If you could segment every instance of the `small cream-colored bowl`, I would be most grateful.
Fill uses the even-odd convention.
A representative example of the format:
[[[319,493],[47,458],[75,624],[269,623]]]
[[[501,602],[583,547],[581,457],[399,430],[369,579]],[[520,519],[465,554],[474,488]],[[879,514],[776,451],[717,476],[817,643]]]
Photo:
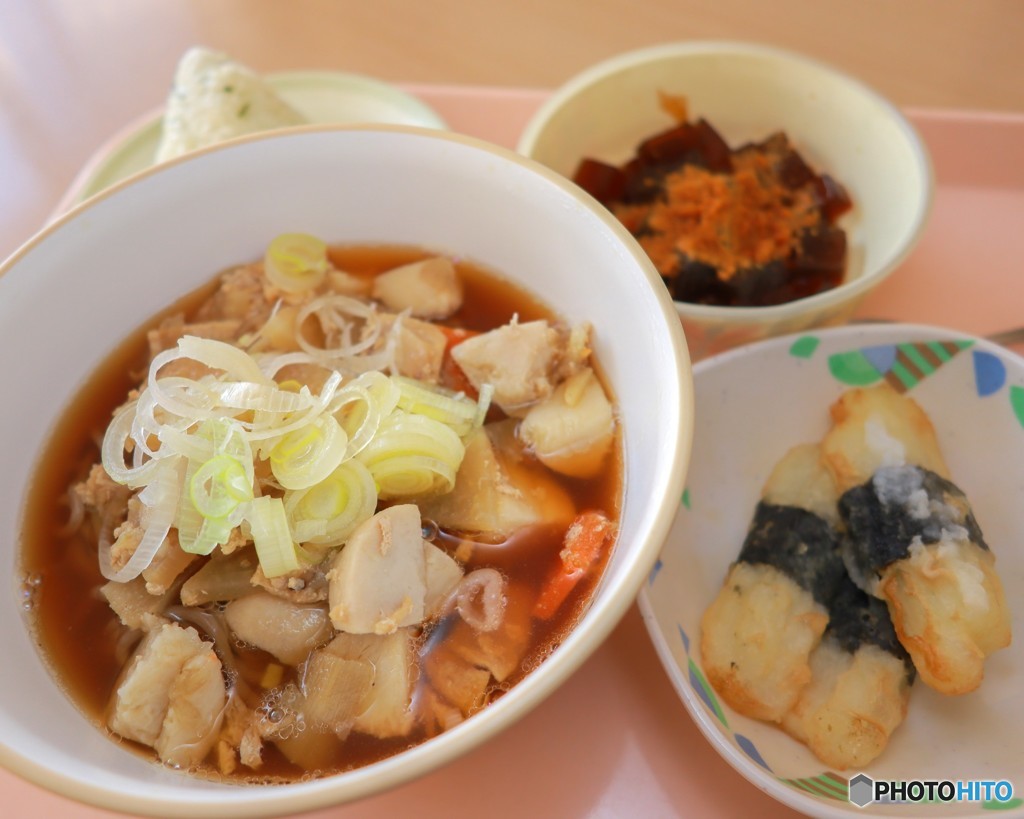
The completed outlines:
[[[0,270],[0,380],[6,391],[0,406],[0,436],[6,490],[0,494],[0,589],[0,648],[6,668],[0,678],[0,763],[41,786],[79,800],[131,814],[190,817],[248,817],[301,812],[362,797],[426,773],[505,729],[554,691],[601,643],[633,602],[669,530],[688,462],[692,425],[691,375],[682,331],[652,265],[613,217],[560,176],[509,151],[453,134],[403,126],[342,128],[312,127],[240,139],[148,170],[88,200],[27,243]],[[588,610],[556,650],[504,696],[449,731],[383,761],[334,776],[284,785],[242,786],[201,780],[149,762],[116,744],[74,707],[43,663],[23,619],[17,545],[29,477],[56,422],[90,373],[140,324],[231,265],[261,258],[270,238],[298,229],[340,244],[414,244],[474,260],[531,290],[570,322],[592,322],[595,353],[616,399],[622,428],[625,481],[618,543]]]
[[[1020,694],[1024,677],[1024,550],[1020,545],[1019,501],[1024,481],[1024,359],[985,340],[949,329],[905,324],[877,324],[826,328],[768,340],[731,350],[694,365],[696,427],[687,487],[670,536],[639,598],[640,611],[667,673],[690,715],[716,751],[745,778],[776,799],[813,817],[890,816],[1024,816],[1024,740]],[[873,386],[887,381],[919,403],[931,420],[952,479],[966,494],[996,562],[1011,612],[1013,644],[986,657],[984,680],[977,690],[961,696],[943,696],[918,679],[911,688],[907,714],[880,755],[861,769],[835,770],[778,727],[734,712],[708,681],[702,654],[701,620],[737,557],[769,473],[791,446],[820,441],[830,427],[829,408],[847,388]],[[943,803],[936,799],[897,806],[877,801],[865,807],[856,779],[859,774],[884,782],[983,780],[1011,783],[1015,794],[992,787],[984,798]],[[764,400],[769,395],[785,395],[784,400]]]
[[[897,108],[859,81],[815,60],[771,47],[734,42],[695,41],[660,45],[620,55],[587,69],[556,90],[528,123],[517,146],[520,152],[571,178],[584,157],[618,165],[629,159],[641,141],[675,124],[659,105],[659,92],[686,98],[690,119],[705,118],[733,149],[748,141],[759,141],[781,129],[813,169],[839,180],[849,193],[854,207],[837,222],[848,234],[848,264],[844,282],[836,288],[789,303],[764,307],[723,307],[675,302],[694,360],[742,343],[812,327],[842,323],[851,316],[861,299],[895,269],[915,245],[925,225],[933,198],[933,176],[928,151],[913,127]]]

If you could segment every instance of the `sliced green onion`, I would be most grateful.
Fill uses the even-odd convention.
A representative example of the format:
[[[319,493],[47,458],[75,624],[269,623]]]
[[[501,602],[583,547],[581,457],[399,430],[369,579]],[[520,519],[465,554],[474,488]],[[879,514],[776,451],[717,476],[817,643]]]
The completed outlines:
[[[233,528],[234,528],[226,517],[217,519],[209,518],[204,519],[200,528],[195,538],[187,549],[182,545],[183,550],[193,554],[208,555],[219,545],[226,543]],[[179,545],[181,542],[179,533]]]
[[[182,493],[175,519],[179,542],[184,551],[197,554],[209,554],[215,546],[226,543],[232,529],[240,523],[245,504],[254,497],[254,468],[251,449],[245,437],[245,431],[238,421],[224,418],[204,421],[193,433],[185,435],[167,430],[161,436],[166,446],[174,448],[189,458],[182,485],[188,490]]]
[[[449,426],[428,417],[396,410],[382,422],[375,437],[357,457],[369,470],[377,484],[379,497],[385,499],[444,493],[451,490],[465,451],[464,443]]]
[[[210,519],[225,518],[235,510],[239,504],[253,498],[252,482],[247,478],[244,466],[236,459],[226,454],[220,454],[203,463],[189,481],[189,496],[196,509],[203,518]]]
[[[300,569],[299,555],[289,529],[283,501],[279,498],[263,496],[253,500],[249,505],[247,517],[259,562],[265,576],[270,579]]]
[[[335,415],[350,438],[346,457],[352,457],[364,448],[376,433],[382,419],[390,415],[397,405],[400,397],[400,391],[391,378],[377,371],[365,372],[353,379],[338,391],[328,411]]]
[[[263,384],[269,381],[253,358],[243,350],[227,342],[193,336],[185,335],[177,341],[177,349],[181,357],[191,359],[214,369],[221,370],[233,380]]]
[[[305,233],[288,233],[279,235],[270,242],[265,255],[264,264],[266,275],[270,282],[287,292],[298,293],[317,287],[323,280],[330,265],[327,255],[327,245],[321,240]]]
[[[457,470],[448,463],[439,459],[416,454],[397,454],[380,460],[373,464],[372,469],[374,480],[378,483],[380,496],[386,499],[405,498],[446,493],[454,486]]]
[[[309,395],[311,402],[309,408],[289,415],[283,419],[269,411],[257,410],[254,414],[254,420],[248,424],[242,422],[249,442],[258,442],[262,448],[262,443],[301,428],[323,414],[331,403],[342,380],[341,374],[333,371],[324,384],[319,395],[313,396],[304,386],[299,394]],[[279,395],[296,395],[280,389]]]
[[[286,493],[284,501],[286,513],[296,542],[332,546],[341,545],[359,524],[372,517],[377,505],[377,492],[375,482],[368,469],[358,460],[351,459],[344,462],[325,479],[309,489]]]
[[[280,484],[286,489],[301,490],[314,486],[323,480],[335,470],[345,457],[349,437],[332,415],[322,415],[314,421],[282,436],[269,451],[271,469]]]
[[[225,418],[210,420],[203,422],[196,431],[196,436],[201,439],[208,440],[212,445],[214,454],[225,454],[238,461],[243,467],[250,484],[253,480],[254,472],[252,458],[252,451],[247,440],[246,431],[240,423],[232,419]]]
[[[477,413],[473,424],[474,429],[483,425],[490,407],[494,392],[494,386],[489,383],[483,385],[479,391],[479,396],[477,404]]]
[[[392,381],[399,387],[400,393],[398,407],[408,412],[428,417],[438,421],[453,429],[460,437],[464,437],[475,428],[478,415],[478,403],[461,394],[452,392],[440,387],[431,386],[407,377],[399,376],[392,376]]]
[[[132,488],[143,486],[152,480],[160,466],[161,459],[152,459],[136,467],[127,467],[124,456],[127,442],[131,436],[131,429],[136,404],[132,402],[119,410],[105,432],[101,450],[101,459],[103,467],[112,480]]]
[[[138,498],[147,509],[145,530],[142,537],[128,561],[120,569],[115,570],[112,563],[109,546],[101,545],[99,551],[99,564],[102,575],[109,580],[122,583],[132,580],[149,566],[155,554],[169,533],[178,504],[181,481],[182,458],[172,457],[153,462],[158,465],[152,479],[139,494]]]
[[[194,547],[205,519],[198,512],[187,491],[181,492],[174,522],[174,526],[178,534],[179,544],[184,551],[191,553],[197,553]],[[183,487],[189,487],[195,474],[202,462],[195,459],[189,459],[184,472]]]

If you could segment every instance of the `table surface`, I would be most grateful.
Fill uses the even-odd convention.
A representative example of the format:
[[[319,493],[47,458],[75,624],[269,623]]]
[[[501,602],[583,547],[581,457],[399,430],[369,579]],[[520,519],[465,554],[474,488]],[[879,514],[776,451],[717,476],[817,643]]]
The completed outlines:
[[[705,38],[753,40],[801,51],[854,73],[907,110],[943,109],[917,118],[941,162],[938,180],[955,186],[939,198],[928,235],[907,265],[906,275],[886,286],[865,306],[869,312],[987,332],[1012,322],[1017,299],[976,299],[965,314],[959,298],[923,303],[912,291],[932,267],[976,263],[979,245],[1006,286],[1021,290],[1005,255],[1021,249],[1012,225],[1023,215],[1024,162],[1016,162],[1007,178],[978,180],[969,156],[953,164],[948,157],[982,133],[1012,158],[1024,132],[1024,3],[1013,0],[901,0],[773,0],[769,8],[751,0],[526,0],[474,4],[452,0],[378,0],[357,5],[343,0],[219,0],[215,4],[192,0],[0,0],[0,257],[6,256],[39,229],[61,201],[82,165],[124,125],[162,104],[180,53],[195,43],[218,48],[263,72],[305,69],[349,70],[400,83],[439,106],[453,128],[474,126],[476,134],[508,144],[543,95],[529,89],[551,89],[591,63],[626,50],[666,41]],[[747,783],[706,746],[663,674],[634,608],[604,647],[551,699],[504,735],[450,766],[389,794],[309,817],[386,815],[417,805],[417,816],[455,816],[449,795],[455,771],[462,795],[492,816],[504,816],[525,790],[555,787],[557,773],[540,782],[520,781],[511,747],[534,755],[526,769],[564,769],[565,793],[551,790],[547,805],[559,816],[619,816],[643,804],[647,815],[793,816]],[[0,771],[0,791],[6,803],[37,814],[99,819],[111,814],[69,803]],[[965,223],[960,214],[987,195],[986,184],[1006,190],[1005,208],[995,221]],[[593,768],[582,774],[538,740],[545,735],[575,737],[572,747],[594,749],[581,760]],[[564,703],[602,697],[615,702],[599,723]],[[954,292],[965,285],[953,273],[943,281]],[[470,107],[491,99],[493,111]]]
[[[123,126],[164,102],[177,60],[190,45],[201,44],[223,50],[262,72],[304,69],[345,70],[400,82],[552,89],[590,64],[624,51],[666,41],[705,38],[754,40],[800,51],[853,73],[901,106],[1024,112],[1024,3],[1012,0],[774,0],[769,6],[753,0],[489,0],[484,4],[460,0],[376,0],[357,4],[348,0],[144,0],[0,0],[0,259],[8,255],[38,229],[93,151]]]

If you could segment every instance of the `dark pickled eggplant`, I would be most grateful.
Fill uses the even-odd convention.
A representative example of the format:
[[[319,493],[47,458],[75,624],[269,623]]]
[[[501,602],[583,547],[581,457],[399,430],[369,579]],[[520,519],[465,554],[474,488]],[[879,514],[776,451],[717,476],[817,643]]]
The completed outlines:
[[[847,264],[846,233],[834,223],[853,205],[844,187],[829,175],[816,172],[780,131],[757,143],[746,143],[734,151],[705,119],[683,121],[642,141],[631,159],[619,168],[593,159],[582,160],[573,179],[616,214],[648,253],[676,301],[719,306],[765,306],[790,302],[834,288],[842,282]]]

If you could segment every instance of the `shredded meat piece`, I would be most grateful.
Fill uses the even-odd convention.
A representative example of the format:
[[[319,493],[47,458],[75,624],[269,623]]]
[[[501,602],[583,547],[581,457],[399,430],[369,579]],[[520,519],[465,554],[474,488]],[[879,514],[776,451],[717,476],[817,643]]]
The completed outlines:
[[[324,570],[319,566],[272,578],[267,578],[259,566],[252,577],[252,584],[264,589],[272,594],[297,604],[305,604],[322,602],[328,600],[328,583]]]
[[[253,541],[244,536],[240,528],[236,526],[230,533],[227,542],[220,545],[220,551],[225,555],[229,555],[238,549],[246,546]]]
[[[114,529],[115,540],[111,547],[110,555],[111,565],[116,572],[122,569],[129,561],[141,542],[145,531],[134,523],[126,521]]]
[[[132,493],[130,489],[114,482],[106,472],[101,464],[94,464],[91,469],[87,479],[75,485],[74,492],[86,507],[96,510],[103,520],[122,520],[127,513],[128,500]]]
[[[239,755],[242,765],[257,770],[262,764],[262,750],[263,744],[258,723],[254,720],[244,732],[239,745]]]
[[[187,553],[181,548],[176,529],[171,529],[155,554],[151,563],[142,573],[148,593],[157,596],[165,594],[188,567],[197,559],[198,555]],[[130,511],[129,516],[129,522],[132,516]]]
[[[254,712],[246,706],[241,697],[236,694],[230,698],[225,710],[225,713],[221,728],[220,738],[234,748],[238,746],[246,729],[255,718]]]
[[[197,322],[201,322],[222,319],[235,319],[241,322],[239,334],[258,330],[269,318],[273,307],[274,299],[265,292],[262,271],[262,263],[255,263],[234,268],[223,275],[220,286],[211,298],[200,308],[195,317]]]
[[[227,776],[233,773],[237,769],[238,761],[234,747],[222,739],[217,742],[217,766],[221,774]]]
[[[180,338],[186,335],[229,342],[235,341],[238,337],[241,321],[235,318],[221,319],[190,323],[186,323],[182,313],[177,313],[163,319],[158,327],[148,332],[147,337],[151,359],[161,352],[175,346]]]
[[[234,771],[239,763],[253,769],[259,768],[262,763],[262,743],[261,726],[263,721],[257,713],[248,707],[236,693],[227,704],[218,743],[218,766],[222,773],[228,774]]]

